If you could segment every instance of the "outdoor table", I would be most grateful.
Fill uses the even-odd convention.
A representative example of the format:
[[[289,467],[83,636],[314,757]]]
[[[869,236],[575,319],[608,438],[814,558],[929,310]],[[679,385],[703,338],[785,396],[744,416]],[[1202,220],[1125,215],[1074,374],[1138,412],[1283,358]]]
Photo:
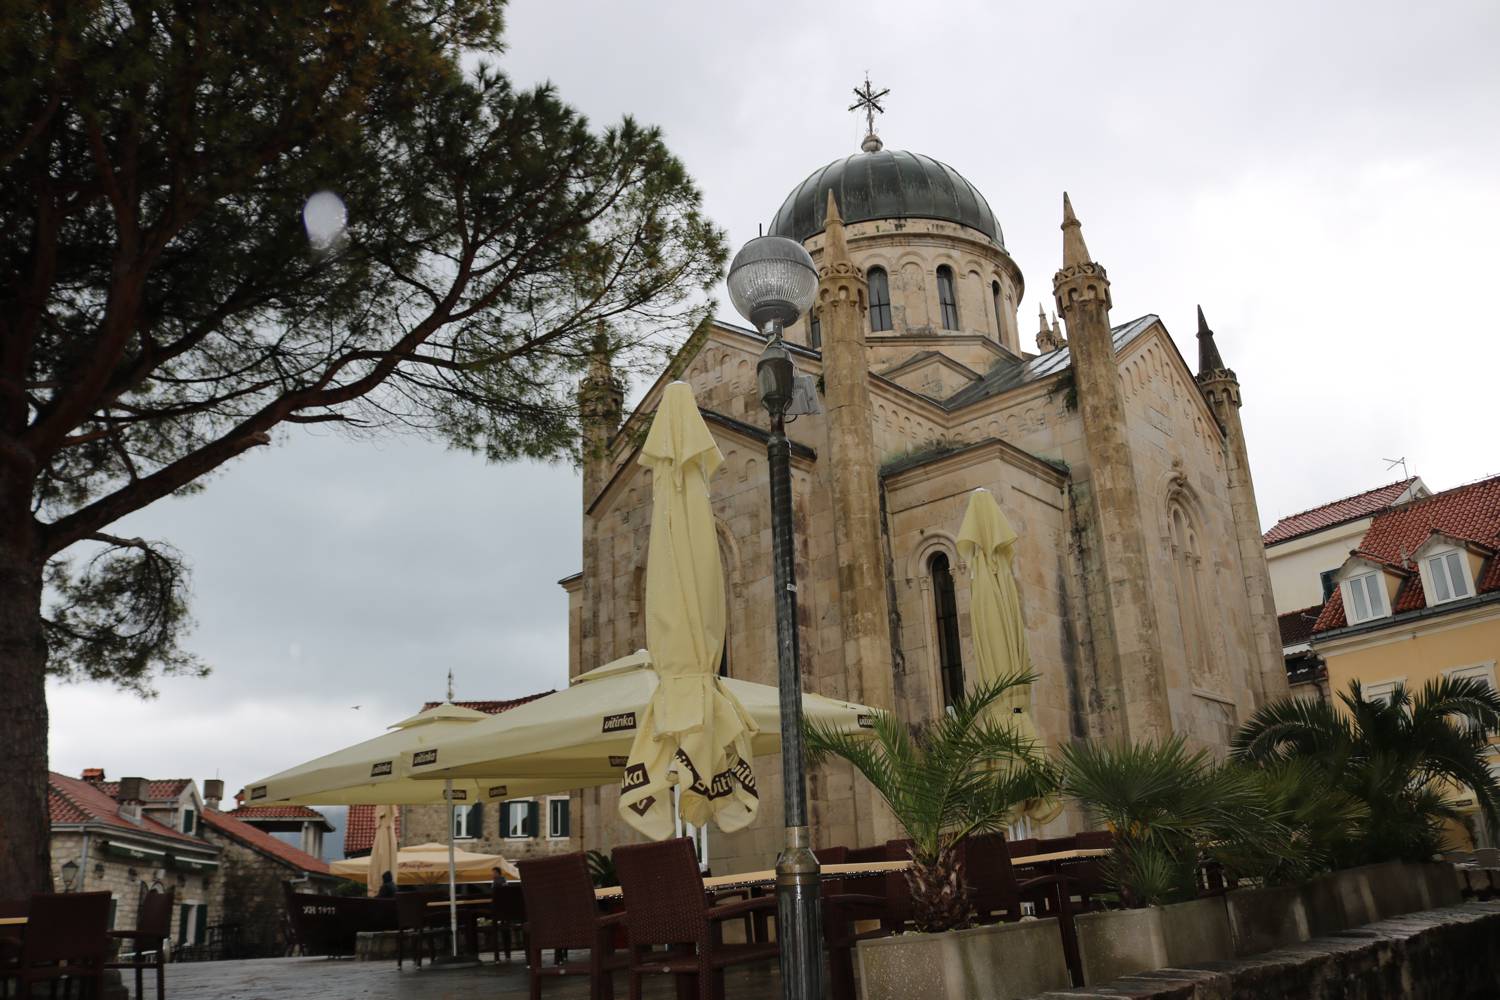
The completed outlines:
[[[910,869],[910,860],[854,863],[821,865],[820,876],[825,879],[870,877]],[[707,877],[703,880],[705,891],[714,892],[732,889],[749,888],[774,884],[777,876],[773,869],[752,872]],[[1027,867],[1062,861],[1104,856],[1112,853],[1110,848],[1071,849],[1010,859],[1013,867]],[[621,898],[623,891],[617,886],[599,888],[595,890],[596,898],[601,900]]]
[[[15,917],[6,917],[0,918],[0,926],[14,926],[27,924],[29,918],[25,916],[19,916]]]
[[[482,897],[470,897],[454,900],[459,918],[460,929],[463,934],[466,954],[478,956],[478,918],[483,915],[464,910],[465,907],[482,906],[491,906],[493,901],[489,896]],[[451,903],[448,899],[428,901],[427,908],[446,910]]]

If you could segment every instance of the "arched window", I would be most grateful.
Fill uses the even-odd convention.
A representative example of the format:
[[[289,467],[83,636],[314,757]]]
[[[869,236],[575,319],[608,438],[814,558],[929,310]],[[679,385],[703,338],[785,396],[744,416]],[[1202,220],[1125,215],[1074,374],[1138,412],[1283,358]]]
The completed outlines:
[[[883,268],[873,267],[867,273],[867,281],[869,289],[869,315],[871,332],[892,330],[892,316],[887,272]]]
[[[932,585],[938,649],[938,662],[944,708],[949,708],[964,694],[964,681],[954,582],[948,557],[945,553],[939,552],[931,557],[929,563]]]
[[[818,311],[814,309],[809,313],[808,343],[810,347],[816,350],[821,348],[821,325]]]
[[[1190,676],[1199,684],[1215,673],[1204,615],[1201,580],[1201,555],[1198,532],[1189,514],[1180,503],[1172,502],[1169,508],[1169,528],[1177,589],[1178,603],[1183,642]]]
[[[942,328],[950,330],[960,329],[955,285],[953,271],[947,266],[938,266],[936,274],[938,294],[941,310]]]
[[[992,281],[992,298],[997,337],[1002,335],[1003,328],[1002,315],[1003,311],[1002,306],[1002,291],[999,281]]]

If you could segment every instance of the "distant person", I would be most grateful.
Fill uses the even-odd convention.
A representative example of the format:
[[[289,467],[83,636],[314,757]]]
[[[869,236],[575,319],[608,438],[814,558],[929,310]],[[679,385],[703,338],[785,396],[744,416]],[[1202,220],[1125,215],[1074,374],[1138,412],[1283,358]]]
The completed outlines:
[[[505,884],[507,880],[501,867],[497,865],[492,868],[492,886],[498,886]]]
[[[382,875],[380,888],[377,893],[377,898],[388,898],[396,895],[397,888],[391,871],[385,871]]]

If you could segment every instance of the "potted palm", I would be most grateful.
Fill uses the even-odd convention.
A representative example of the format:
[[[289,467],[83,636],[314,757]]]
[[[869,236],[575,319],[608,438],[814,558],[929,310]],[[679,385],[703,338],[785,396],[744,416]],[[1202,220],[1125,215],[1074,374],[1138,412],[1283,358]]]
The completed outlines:
[[[860,991],[864,998],[909,996],[912,982],[922,980],[927,991],[938,997],[1016,997],[1070,985],[1055,920],[975,927],[971,894],[960,859],[962,843],[971,835],[1003,829],[1021,803],[1050,794],[1056,779],[1036,745],[1003,720],[997,722],[990,710],[1010,689],[1033,682],[1034,674],[1016,674],[980,687],[939,718],[911,728],[890,713],[875,712],[870,731],[851,734],[811,725],[807,733],[807,748],[812,764],[835,756],[849,762],[876,788],[911,841],[911,866],[906,876],[912,897],[914,932],[859,942]]]

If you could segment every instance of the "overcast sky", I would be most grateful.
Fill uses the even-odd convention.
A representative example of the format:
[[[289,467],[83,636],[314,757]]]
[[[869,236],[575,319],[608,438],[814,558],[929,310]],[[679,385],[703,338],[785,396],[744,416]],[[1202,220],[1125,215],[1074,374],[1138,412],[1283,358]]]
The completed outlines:
[[[879,128],[888,147],[928,153],[958,169],[988,197],[1027,283],[1021,328],[1030,331],[1060,259],[1060,192],[1070,190],[1094,257],[1110,270],[1116,322],[1157,312],[1193,362],[1194,304],[1201,303],[1244,390],[1244,416],[1263,521],[1398,478],[1382,459],[1400,457],[1435,490],[1497,472],[1490,373],[1500,370],[1500,249],[1500,3],[998,4],[989,2],[816,4],[600,3],[515,0],[501,65],[522,85],[549,79],[599,126],[628,114],[659,126],[701,186],[708,211],[739,247],[809,172],[857,150],[864,123],[845,110],[865,72],[890,92]],[[579,478],[569,466],[496,466],[410,438],[361,443],[297,428],[221,472],[199,496],[165,501],[128,519],[118,530],[171,540],[194,566],[194,650],[215,668],[209,679],[164,678],[151,702],[96,685],[52,688],[52,767],[73,775],[86,765],[151,776],[224,777],[229,788],[372,734],[441,693],[451,667],[458,698],[498,698],[545,690],[566,682],[566,599],[555,581],[580,568]]]

